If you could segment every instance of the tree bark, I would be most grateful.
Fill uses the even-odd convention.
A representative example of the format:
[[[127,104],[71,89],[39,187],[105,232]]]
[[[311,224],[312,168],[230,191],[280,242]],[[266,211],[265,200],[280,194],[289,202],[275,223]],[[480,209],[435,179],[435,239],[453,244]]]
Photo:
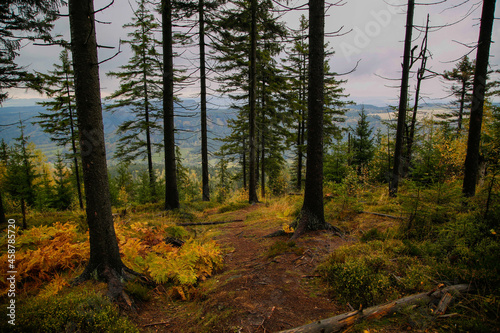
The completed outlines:
[[[146,126],[145,125],[146,135],[146,148],[148,168],[149,183],[151,199],[154,202],[156,202],[156,188],[152,157],[152,149],[151,136],[149,116],[150,111],[149,108],[149,98],[148,77],[146,68],[144,66],[143,71],[143,84],[144,106],[144,110]],[[146,50],[142,48],[142,58],[143,64],[146,65]],[[143,38],[145,34],[144,26],[142,26],[143,32],[142,30]]]
[[[397,128],[392,175],[392,177],[390,182],[389,191],[390,196],[396,196],[400,179],[402,172],[402,166],[404,165],[403,156],[403,142],[406,120],[407,97],[408,93],[408,86],[411,57],[411,48],[413,23],[414,9],[414,0],[408,0],[407,18],[406,27],[402,74],[400,97],[398,112],[398,117]]]
[[[265,181],[266,183],[265,172],[266,163],[265,156],[265,148],[266,140],[265,142],[266,128],[266,82],[264,77],[262,81],[261,104],[261,128],[260,135],[261,139],[260,146],[260,152],[261,156],[260,161],[260,168],[261,196],[264,200],[266,195]]]
[[[419,104],[420,93],[422,81],[424,80],[426,68],[427,59],[427,48],[429,25],[429,15],[427,15],[427,20],[425,33],[421,51],[421,65],[417,73],[417,84],[415,94],[414,106],[413,109],[411,122],[407,140],[407,147],[406,156],[403,174],[403,178],[407,175],[411,166],[412,152],[415,134],[416,129],[417,115]]]
[[[387,315],[390,315],[402,310],[406,307],[424,302],[427,303],[445,297],[449,298],[450,293],[455,293],[466,292],[470,289],[468,285],[454,285],[431,293],[427,292],[413,295],[380,305],[375,306],[362,310],[342,314],[293,329],[282,331],[279,333],[329,333],[340,332],[353,325],[361,321],[379,319]]]
[[[309,53],[308,108],[307,133],[307,146],[306,177],[304,198],[304,202],[298,219],[298,223],[292,239],[296,239],[304,233],[308,231],[334,228],[326,223],[324,216],[323,195],[323,135],[324,81],[324,15],[325,5],[324,0],[309,0],[309,15],[310,19],[309,32],[309,38],[310,42]]]
[[[91,278],[93,272],[97,272],[98,278],[108,282],[112,298],[123,291],[120,278],[126,268],[121,260],[112,217],[107,168],[102,113],[98,67],[97,47],[95,29],[93,0],[69,0],[69,12],[71,35],[71,45],[75,78],[75,95],[77,103],[77,110],[83,171],[83,177],[85,188],[87,221],[89,228],[90,250],[90,259],[82,275],[74,281],[78,282]]]
[[[251,22],[250,45],[250,72],[249,79],[250,83],[249,88],[249,202],[254,203],[258,202],[258,199],[256,191],[257,184],[256,149],[256,59],[257,37],[256,12],[257,10],[257,0],[251,0]]]
[[[475,194],[479,167],[481,132],[485,91],[490,49],[495,7],[495,0],[484,0],[483,5],[479,37],[473,86],[473,91],[468,140],[462,192],[465,197],[473,197]]]
[[[243,143],[242,162],[243,186],[244,190],[247,190],[247,160],[246,155],[247,147],[245,138],[243,138]]]
[[[201,109],[201,143],[202,165],[202,201],[210,201],[209,175],[208,164],[208,147],[207,124],[207,99],[206,76],[206,71],[205,32],[205,25],[204,0],[199,0],[199,6],[198,10],[199,14],[199,29],[200,75],[200,87]]]
[[[164,139],[165,161],[166,192],[165,205],[165,210],[172,210],[180,207],[177,185],[176,162],[175,152],[174,119],[174,96],[173,87],[174,83],[173,52],[172,21],[172,9],[171,0],[162,0],[162,22],[163,44],[164,69],[163,78],[163,101],[164,123]]]
[[[68,106],[70,125],[70,130],[71,140],[73,155],[73,162],[75,170],[75,174],[77,191],[80,209],[84,210],[83,198],[81,188],[80,172],[79,167],[77,153],[77,149],[75,135],[75,126],[73,114],[73,107],[71,103],[71,99],[70,88],[69,84],[66,85],[66,91],[68,98]],[[69,81],[68,73],[66,71],[66,82],[68,83]]]
[[[26,209],[26,203],[24,198],[21,198],[21,202],[22,220],[22,228],[23,230],[27,230],[28,226],[27,227]]]

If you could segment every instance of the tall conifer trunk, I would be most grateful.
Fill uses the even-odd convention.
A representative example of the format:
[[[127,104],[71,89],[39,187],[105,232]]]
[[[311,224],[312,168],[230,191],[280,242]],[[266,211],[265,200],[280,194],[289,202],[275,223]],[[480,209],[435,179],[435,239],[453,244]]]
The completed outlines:
[[[71,102],[71,98],[68,73],[66,71],[66,93],[68,97],[68,108],[70,124],[70,129],[71,141],[73,156],[73,162],[75,170],[75,174],[77,191],[80,209],[84,210],[83,198],[81,188],[80,172],[79,167],[77,153],[78,153],[75,136],[75,127],[73,110],[73,106]]]
[[[305,186],[304,201],[298,220],[295,232],[291,239],[296,239],[306,232],[314,230],[331,229],[336,229],[326,222],[324,216],[323,193],[323,144],[324,80],[324,17],[325,5],[324,0],[309,0],[309,16],[310,20],[309,31],[309,63],[308,98],[307,145],[306,178]]]
[[[403,160],[404,156],[403,151],[403,143],[406,121],[406,115],[408,96],[408,86],[411,56],[411,48],[413,24],[414,8],[414,0],[408,0],[406,28],[404,50],[402,74],[400,97],[398,112],[398,117],[393,166],[392,177],[389,186],[389,195],[394,196],[397,194],[399,183],[402,173],[402,168],[404,164]]]
[[[200,88],[201,110],[201,143],[202,165],[202,201],[210,201],[209,177],[208,162],[208,147],[207,124],[207,100],[206,77],[206,68],[205,35],[204,0],[199,0],[198,10],[199,16],[199,41],[200,63]]]
[[[75,78],[75,95],[77,103],[77,110],[83,171],[83,177],[85,188],[87,221],[89,228],[90,250],[90,259],[83,273],[75,282],[79,282],[91,278],[93,272],[97,272],[97,276],[101,279],[108,282],[111,296],[117,296],[122,290],[121,276],[126,268],[121,260],[112,217],[106,157],[98,67],[97,47],[95,31],[94,8],[92,0],[69,0],[69,13],[71,32],[71,45]]]
[[[177,185],[176,162],[175,152],[174,119],[174,93],[173,89],[174,81],[173,55],[172,12],[171,0],[162,0],[162,18],[163,50],[164,64],[163,83],[164,87],[163,92],[164,131],[165,168],[166,193],[165,204],[165,210],[171,210],[180,208]]]
[[[256,143],[256,59],[257,37],[256,10],[257,12],[257,0],[251,0],[251,22],[250,45],[250,70],[249,79],[250,83],[249,90],[249,202],[254,203],[258,202],[258,199],[256,191],[257,185],[257,169],[256,162],[257,158],[256,151],[257,150]]]
[[[475,194],[477,181],[479,170],[479,165],[481,133],[482,122],[485,92],[492,32],[494,19],[495,4],[496,0],[484,0],[483,4],[476,60],[476,65],[474,77],[472,102],[471,109],[467,151],[465,162],[465,168],[462,192],[467,197],[473,197]]]
[[[152,155],[152,151],[151,132],[150,128],[151,126],[149,118],[150,114],[149,103],[149,97],[148,76],[146,67],[144,65],[143,72],[143,85],[144,107],[144,111],[146,127],[146,149],[148,168],[149,183],[151,199],[156,202],[156,184],[153,166]],[[146,63],[146,50],[142,48],[142,60],[145,65]],[[144,25],[142,27],[142,35],[144,41],[145,35],[146,33]]]

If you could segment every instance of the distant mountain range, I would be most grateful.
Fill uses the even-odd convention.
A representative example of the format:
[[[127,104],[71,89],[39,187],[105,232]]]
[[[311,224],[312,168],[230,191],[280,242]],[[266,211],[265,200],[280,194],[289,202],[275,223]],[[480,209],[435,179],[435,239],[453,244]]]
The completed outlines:
[[[41,129],[40,125],[36,123],[38,115],[46,109],[39,105],[32,106],[9,106],[0,108],[0,140],[4,139],[7,144],[11,144],[20,135],[19,124],[20,119],[25,127],[25,134],[47,157],[49,161],[54,161],[57,151],[63,151],[62,147],[58,147],[50,140],[50,136]],[[175,105],[174,111],[176,115],[175,119],[176,135],[176,141],[180,148],[184,159],[187,164],[196,164],[196,158],[189,153],[200,152],[200,118],[196,100],[186,100]],[[108,159],[112,159],[119,137],[116,133],[118,126],[125,121],[133,119],[134,115],[129,108],[122,108],[112,112],[103,111],[103,119],[106,141],[107,155]],[[230,133],[227,124],[228,119],[234,118],[236,114],[226,107],[216,108],[208,108],[207,112],[209,116],[208,126],[209,136],[211,140],[212,149],[218,149],[221,144],[215,138],[221,138]],[[152,137],[153,142],[163,142],[163,135],[157,134]],[[159,154],[155,158],[156,162],[161,163]]]
[[[26,127],[25,133],[47,157],[50,161],[54,161],[57,151],[62,151],[62,147],[57,147],[50,139],[49,135],[42,131],[37,122],[37,115],[45,110],[42,106],[36,105],[30,100],[25,103],[29,106],[22,106],[22,100],[17,100],[13,106],[0,107],[0,139],[4,139],[6,143],[11,144],[14,139],[20,135],[18,124],[20,119]],[[188,99],[176,104],[175,110],[176,141],[181,150],[183,161],[186,165],[200,165],[201,161],[200,152],[200,136],[199,129],[200,125],[199,108],[197,101]],[[228,120],[235,118],[236,113],[227,106],[222,106],[217,109],[212,107],[207,110],[210,120],[208,124],[209,128],[210,150],[217,151],[221,144],[216,138],[222,138],[231,133],[227,126]],[[103,118],[106,140],[107,153],[108,159],[112,160],[118,138],[116,130],[121,123],[127,120],[133,119],[133,114],[130,109],[124,108],[112,112],[103,112]],[[386,107],[379,107],[372,105],[351,105],[346,115],[346,120],[341,126],[354,128],[359,117],[359,113],[363,107],[374,130],[383,126],[381,121],[388,118],[394,112]],[[442,104],[432,106],[426,106],[424,110],[443,109]],[[159,142],[163,141],[163,136],[158,134],[152,138],[153,142]],[[161,154],[156,154],[155,163],[162,163]]]

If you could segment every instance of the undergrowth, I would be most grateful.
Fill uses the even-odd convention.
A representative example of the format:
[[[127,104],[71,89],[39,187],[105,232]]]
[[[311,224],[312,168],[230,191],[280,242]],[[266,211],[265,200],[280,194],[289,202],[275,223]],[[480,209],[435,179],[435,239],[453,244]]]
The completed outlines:
[[[77,290],[73,290],[61,295],[50,297],[38,297],[30,299],[25,299],[16,304],[16,312],[15,325],[8,324],[6,320],[2,320],[0,324],[0,331],[5,332],[19,332],[23,333],[28,332],[80,332],[84,333],[103,332],[139,332],[135,325],[125,317],[121,316],[116,305],[111,302],[106,298],[93,291]],[[4,310],[6,305],[1,305]]]
[[[182,227],[163,222],[172,218],[166,217],[161,220],[148,222],[142,219],[137,222],[115,222],[115,227],[123,262],[128,267],[147,276],[157,283],[180,287],[194,285],[200,280],[204,280],[222,265],[222,251],[209,235],[200,235],[196,238]],[[18,289],[24,294],[36,294],[54,296],[61,290],[76,273],[84,267],[89,251],[88,233],[82,233],[77,224],[73,222],[61,223],[57,222],[50,226],[35,227],[19,233],[16,239],[16,261]],[[8,282],[3,275],[0,279],[0,297],[5,297],[8,290]],[[186,241],[182,247],[176,247],[164,241],[168,236]],[[6,253],[0,257],[0,265],[8,266],[8,254]],[[7,248],[7,232],[0,240],[0,246]]]
[[[405,183],[397,199],[403,210],[405,218],[400,222],[397,231],[383,231],[373,228],[361,234],[360,241],[340,248],[328,256],[326,260],[317,267],[318,271],[329,287],[331,295],[340,302],[357,308],[361,305],[366,307],[402,297],[406,295],[428,290],[440,283],[447,285],[463,283],[469,284],[475,289],[475,294],[469,295],[453,306],[453,311],[457,313],[456,318],[450,318],[441,322],[444,326],[431,320],[425,328],[434,327],[453,327],[456,332],[494,332],[500,319],[500,233],[500,206],[491,204],[487,213],[480,192],[476,198],[464,205],[460,193],[460,184],[451,182],[446,184],[434,184],[423,186],[412,183]]]

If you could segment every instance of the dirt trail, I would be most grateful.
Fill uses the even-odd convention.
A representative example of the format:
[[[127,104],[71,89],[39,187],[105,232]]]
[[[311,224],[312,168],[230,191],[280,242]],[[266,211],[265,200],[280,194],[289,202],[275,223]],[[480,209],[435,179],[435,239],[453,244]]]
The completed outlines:
[[[298,326],[316,320],[334,315],[340,311],[327,297],[325,291],[318,287],[314,276],[314,269],[325,255],[345,242],[331,233],[317,232],[299,239],[294,247],[287,247],[276,256],[268,256],[272,244],[288,242],[288,237],[266,238],[262,237],[277,229],[279,225],[263,227],[254,222],[248,222],[248,214],[258,209],[260,205],[255,205],[227,215],[228,220],[244,220],[216,227],[222,231],[216,239],[223,247],[231,249],[225,256],[224,269],[202,284],[199,288],[204,289],[204,284],[211,285],[201,297],[187,302],[166,304],[164,300],[156,299],[140,309],[136,321],[138,325],[148,332],[273,332]],[[158,325],[144,326],[152,323],[163,323]]]

